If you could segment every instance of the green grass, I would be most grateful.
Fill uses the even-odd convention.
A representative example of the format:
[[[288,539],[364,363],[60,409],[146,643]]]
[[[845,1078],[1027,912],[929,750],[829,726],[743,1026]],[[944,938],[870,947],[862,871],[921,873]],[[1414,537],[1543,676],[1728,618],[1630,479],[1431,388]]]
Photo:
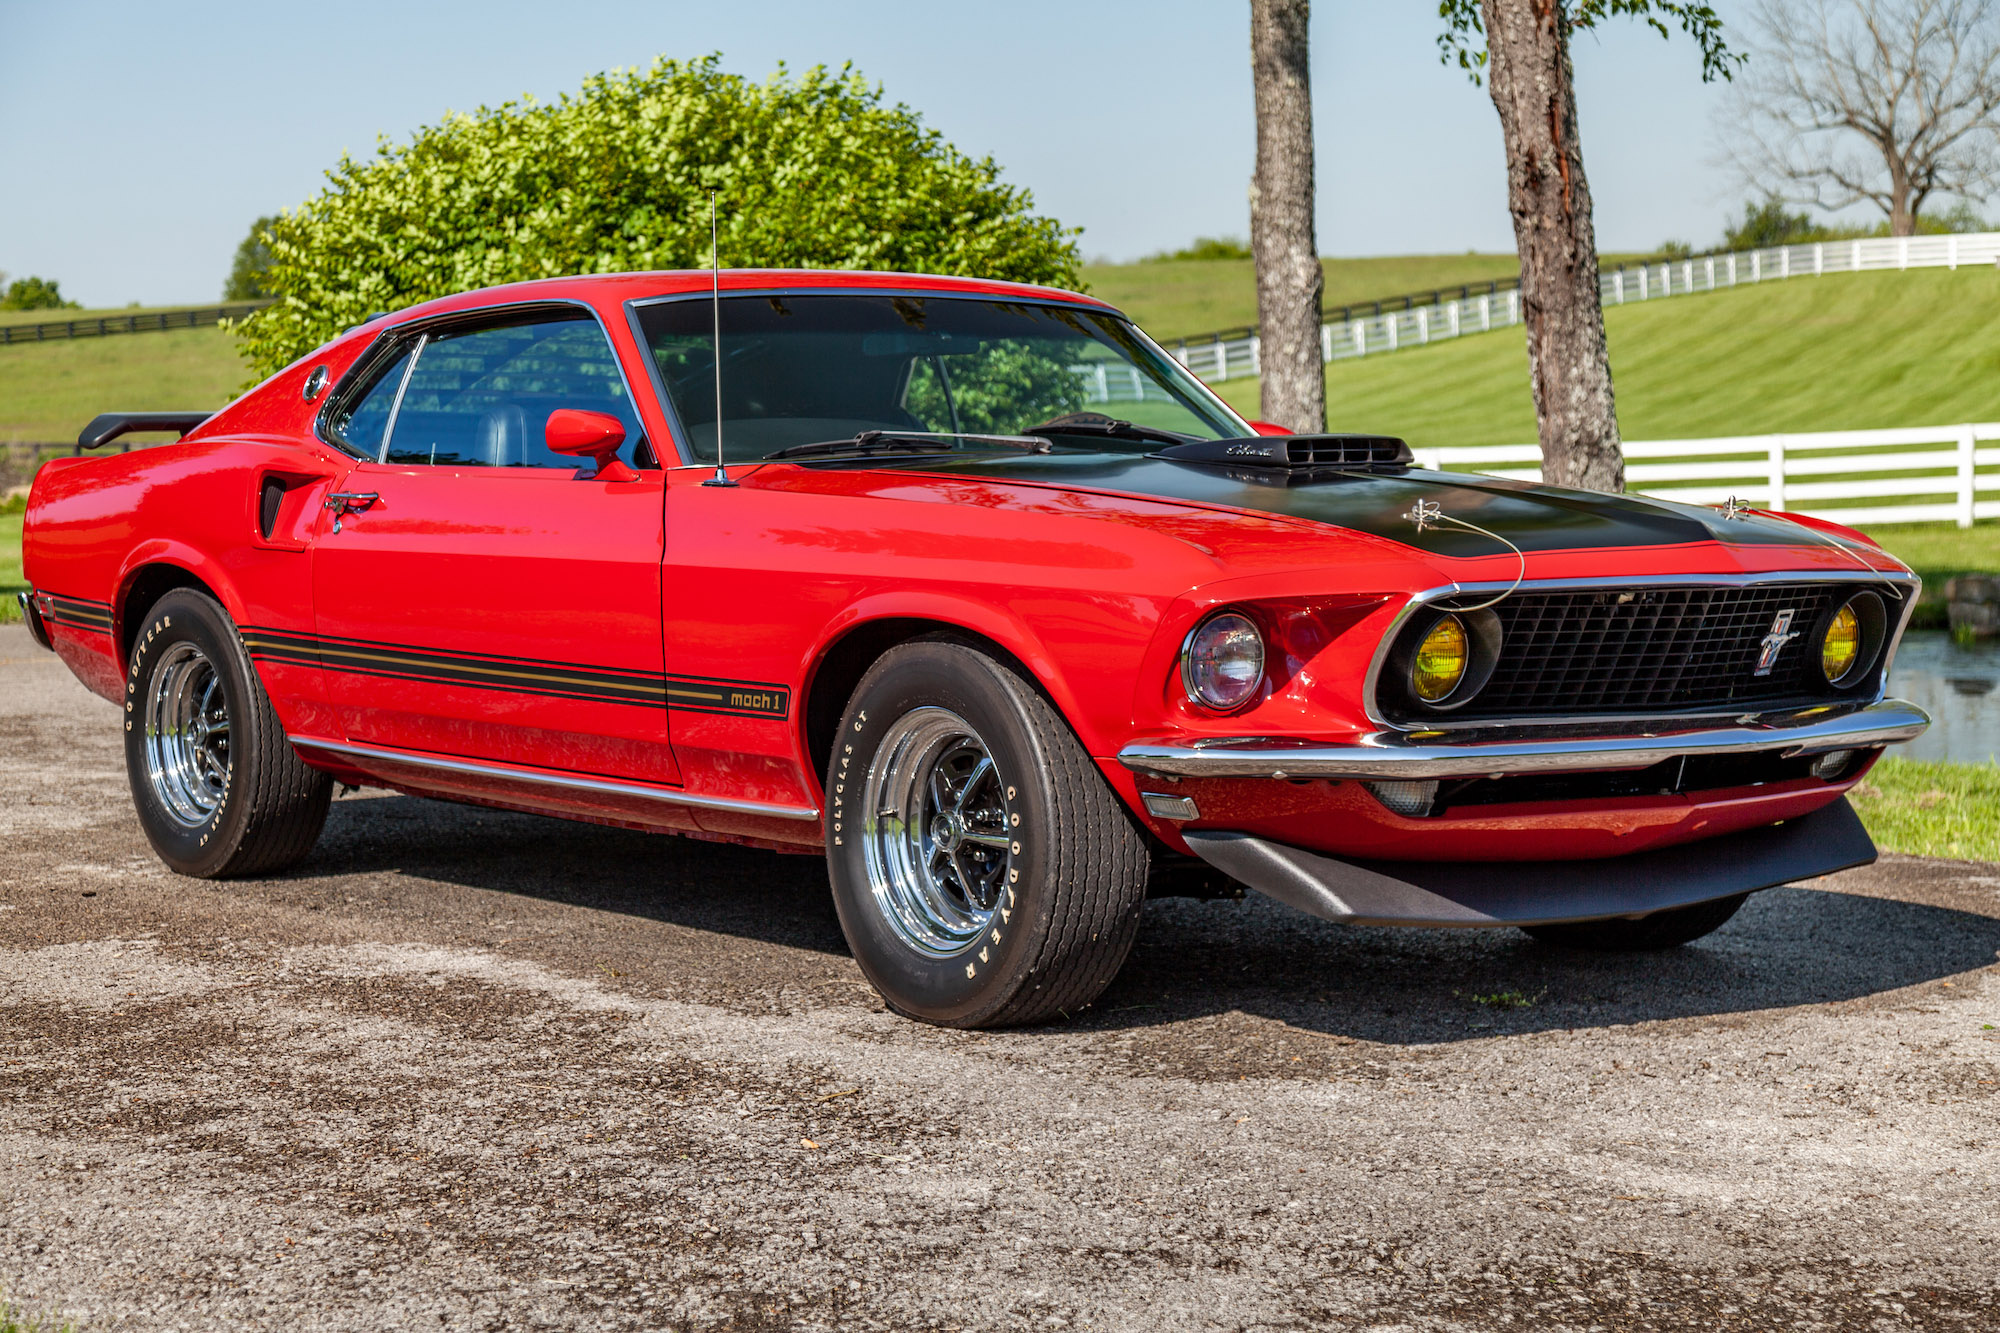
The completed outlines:
[[[2000,573],[2000,522],[1985,520],[1966,530],[1947,523],[1873,526],[1864,529],[1886,549],[1910,566],[1923,580],[1923,592],[1911,623],[1916,628],[1944,629],[1948,623],[1942,591],[1947,580],[1956,575],[1971,573]]]
[[[13,623],[21,619],[16,594],[27,589],[23,571],[21,546],[24,503],[18,500],[0,511],[0,623]]]
[[[2000,272],[1987,268],[1801,278],[1750,288],[1611,307],[1605,315],[1622,435],[1633,440],[1932,425],[2000,419],[2000,323],[1989,314],[2000,297]],[[1328,366],[1329,424],[1336,429],[1394,434],[1420,446],[1533,442],[1536,434],[1523,334],[1518,327]],[[1232,405],[1255,416],[1258,385],[1248,378],[1216,386]]]
[[[0,442],[70,442],[95,414],[109,410],[217,409],[232,398],[250,374],[231,335],[214,327],[56,341],[0,347]]]
[[[2000,860],[2000,764],[1975,765],[1917,761],[1893,757],[1882,760],[1850,796],[1878,845],[1885,851],[1924,856],[1986,861]]]
[[[1082,273],[1091,293],[1118,306],[1157,339],[1168,340],[1256,323],[1255,268],[1250,260],[1210,260],[1086,266]],[[1514,254],[1467,253],[1458,255],[1414,256],[1321,260],[1326,279],[1324,306],[1332,311],[1347,303],[1516,276],[1519,262]]]

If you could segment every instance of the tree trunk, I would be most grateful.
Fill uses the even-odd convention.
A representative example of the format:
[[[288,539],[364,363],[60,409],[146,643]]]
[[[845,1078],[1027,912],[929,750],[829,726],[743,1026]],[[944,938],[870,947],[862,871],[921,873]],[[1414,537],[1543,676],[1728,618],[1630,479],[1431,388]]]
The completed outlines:
[[[1891,202],[1889,210],[1889,232],[1891,236],[1900,237],[1915,235],[1916,208],[1912,204],[1910,182],[1899,161],[1892,157],[1890,161],[1891,191]]]
[[[1571,66],[1560,0],[1481,0],[1489,51],[1488,84],[1502,127],[1508,165],[1509,199],[1521,268],[1521,298],[1545,479],[1552,483],[1609,492],[1623,489],[1624,469],[1602,313],[1592,211],[1579,138]]]
[[[1251,46],[1257,134],[1256,168],[1250,190],[1252,243],[1257,279],[1263,418],[1300,433],[1325,429],[1325,381],[1321,350],[1323,275],[1317,255],[1314,222],[1314,162],[1308,56],[1309,0],[1251,0]]]

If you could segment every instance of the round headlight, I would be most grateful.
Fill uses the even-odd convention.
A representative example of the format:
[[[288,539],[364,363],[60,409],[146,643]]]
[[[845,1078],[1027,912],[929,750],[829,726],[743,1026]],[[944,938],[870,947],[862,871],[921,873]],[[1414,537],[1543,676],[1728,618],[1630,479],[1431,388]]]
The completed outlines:
[[[1212,617],[1199,626],[1189,638],[1183,654],[1182,670],[1184,687],[1191,700],[1215,711],[1232,711],[1254,698],[1264,675],[1265,651],[1261,636],[1253,622],[1242,614],[1226,613]]]
[[[1413,692],[1425,703],[1437,703],[1450,696],[1464,679],[1469,664],[1468,639],[1464,624],[1455,616],[1447,615],[1431,628],[1420,644],[1414,658],[1411,679]]]
[[[1822,641],[1821,663],[1824,676],[1829,684],[1838,684],[1853,671],[1861,655],[1863,643],[1863,626],[1854,604],[1851,600],[1837,611],[1829,624]]]

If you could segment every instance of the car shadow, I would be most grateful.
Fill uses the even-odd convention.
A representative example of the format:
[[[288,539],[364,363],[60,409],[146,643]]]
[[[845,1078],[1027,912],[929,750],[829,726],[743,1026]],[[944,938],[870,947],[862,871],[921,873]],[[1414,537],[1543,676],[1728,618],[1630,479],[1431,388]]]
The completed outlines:
[[[1841,890],[1836,875],[1813,887],[1785,887],[1756,894],[1724,928],[1688,947],[1647,954],[1601,954],[1544,945],[1515,930],[1424,930],[1343,926],[1317,920],[1253,892],[1240,901],[1149,901],[1134,952],[1106,995],[1068,1026],[1074,1032],[1131,1030],[1239,1011],[1324,1035],[1395,1044],[1423,1044],[1810,1005],[1877,995],[1989,965],[2000,950],[2000,917]],[[819,953],[845,954],[820,859],[396,796],[338,802],[304,875],[403,874]],[[787,974],[774,963],[774,985]]]
[[[822,858],[397,795],[335,801],[321,840],[298,875],[400,875],[654,921],[820,953],[844,955],[847,951],[830,899]]]

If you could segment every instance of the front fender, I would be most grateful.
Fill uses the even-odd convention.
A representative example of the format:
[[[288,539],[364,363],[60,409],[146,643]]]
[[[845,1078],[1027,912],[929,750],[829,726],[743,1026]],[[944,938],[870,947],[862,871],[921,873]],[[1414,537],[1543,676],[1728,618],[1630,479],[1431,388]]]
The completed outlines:
[[[933,590],[884,590],[861,597],[830,618],[801,665],[799,677],[811,691],[820,666],[838,643],[867,624],[896,620],[922,620],[962,629],[994,642],[1016,658],[1036,678],[1094,758],[1115,755],[1125,738],[1082,700],[1062,662],[1019,614],[977,598]]]

